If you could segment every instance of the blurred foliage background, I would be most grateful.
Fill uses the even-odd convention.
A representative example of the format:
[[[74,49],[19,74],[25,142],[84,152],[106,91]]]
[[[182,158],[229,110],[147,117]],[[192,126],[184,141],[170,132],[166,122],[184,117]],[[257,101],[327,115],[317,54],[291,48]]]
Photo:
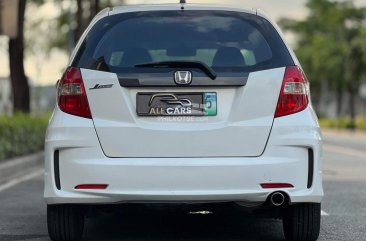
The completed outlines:
[[[296,53],[311,83],[313,101],[318,114],[322,117],[344,118],[339,123],[347,122],[346,126],[340,123],[339,127],[347,127],[353,129],[357,127],[356,122],[357,116],[361,117],[365,117],[365,105],[366,97],[362,91],[365,87],[366,81],[366,8],[356,8],[352,1],[309,0],[306,5],[309,10],[309,15],[305,20],[299,21],[288,19],[281,19],[280,24],[285,31],[291,31],[296,34],[297,42]],[[329,113],[330,102],[334,103],[335,109],[333,113]],[[330,123],[338,123],[336,120]],[[333,125],[325,125],[329,127],[333,127]],[[324,125],[329,122],[323,121]]]
[[[44,138],[48,121],[49,116],[48,114],[44,114],[40,116],[33,116],[25,114],[19,113],[10,117],[8,116],[0,116],[0,160],[35,152],[41,150],[44,144]]]

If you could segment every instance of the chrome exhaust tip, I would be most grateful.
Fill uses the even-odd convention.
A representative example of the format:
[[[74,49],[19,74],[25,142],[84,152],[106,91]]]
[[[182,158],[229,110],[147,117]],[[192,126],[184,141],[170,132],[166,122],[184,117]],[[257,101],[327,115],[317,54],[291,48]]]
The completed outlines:
[[[270,200],[271,204],[278,207],[283,205],[285,201],[285,197],[283,193],[279,192],[275,192],[270,196]]]

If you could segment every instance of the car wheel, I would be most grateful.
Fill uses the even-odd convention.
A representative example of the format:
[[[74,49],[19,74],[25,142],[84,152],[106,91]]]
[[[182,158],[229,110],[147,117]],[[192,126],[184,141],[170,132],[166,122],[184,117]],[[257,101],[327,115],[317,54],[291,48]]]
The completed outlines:
[[[47,219],[48,229],[49,235],[52,241],[77,241],[81,239],[83,233],[84,225],[84,212],[80,207],[72,205],[47,205]]]
[[[320,231],[321,215],[321,203],[306,203],[304,204],[299,204],[291,205],[285,208],[283,216],[283,228],[286,240],[289,241],[315,241],[318,239]]]

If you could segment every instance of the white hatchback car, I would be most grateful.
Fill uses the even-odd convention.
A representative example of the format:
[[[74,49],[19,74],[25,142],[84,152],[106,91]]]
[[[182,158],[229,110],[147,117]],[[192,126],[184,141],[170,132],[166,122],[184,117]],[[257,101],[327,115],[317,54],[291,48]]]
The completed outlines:
[[[286,45],[276,25],[261,12],[224,6],[173,4],[116,7],[104,10],[95,17],[81,38],[72,55],[69,65],[58,85],[58,102],[49,124],[45,144],[45,197],[47,205],[49,236],[55,241],[81,239],[86,209],[94,204],[157,203],[236,203],[245,207],[277,211],[282,219],[286,241],[314,241],[319,237],[321,202],[323,196],[321,166],[321,135],[316,115],[311,105],[308,82],[293,51]]]

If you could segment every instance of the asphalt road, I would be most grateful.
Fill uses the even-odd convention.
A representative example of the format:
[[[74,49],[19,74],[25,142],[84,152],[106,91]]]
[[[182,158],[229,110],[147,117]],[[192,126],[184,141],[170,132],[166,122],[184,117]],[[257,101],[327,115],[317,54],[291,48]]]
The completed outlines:
[[[136,211],[123,215],[103,215],[100,219],[92,218],[87,220],[84,240],[165,240],[217,240],[278,241],[283,240],[282,227],[280,222],[275,220],[259,219],[252,216],[216,214],[201,215],[183,214],[162,214],[158,212],[140,212]],[[322,228],[319,241],[366,241],[366,134],[333,133],[325,132],[324,159],[324,186],[326,194],[323,204]],[[46,206],[42,198],[43,185],[41,175],[36,173],[26,177],[20,184],[15,182],[5,187],[0,187],[0,241],[31,240],[48,240],[46,221]]]

